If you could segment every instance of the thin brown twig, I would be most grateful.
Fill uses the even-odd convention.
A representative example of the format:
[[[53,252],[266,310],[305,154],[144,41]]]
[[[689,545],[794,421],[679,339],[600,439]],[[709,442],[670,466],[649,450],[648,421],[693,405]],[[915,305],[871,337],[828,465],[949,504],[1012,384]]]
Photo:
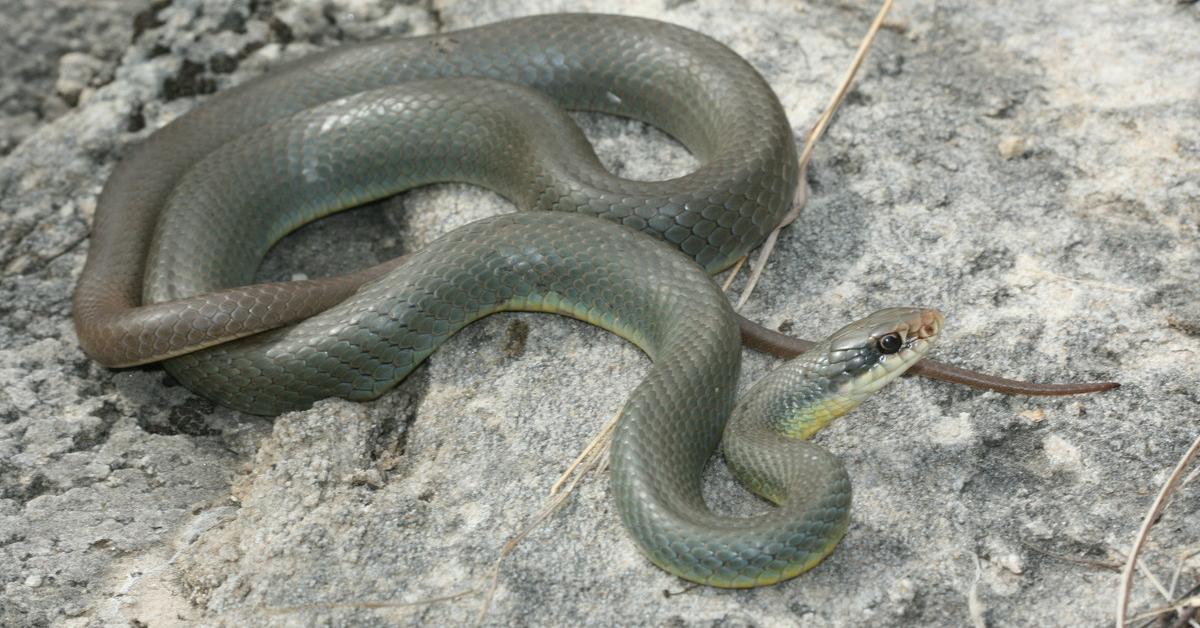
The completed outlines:
[[[979,598],[978,590],[982,577],[982,568],[980,560],[977,554],[972,553],[975,569],[975,576],[973,581],[968,590],[968,609],[973,628],[987,628],[986,615],[986,610]]]
[[[1167,502],[1174,492],[1188,466],[1200,455],[1200,435],[1195,440],[1179,461],[1165,483],[1152,504],[1135,538],[1124,567],[1118,592],[1118,598],[1116,624],[1117,628],[1125,628],[1126,618],[1134,571],[1138,562],[1138,556],[1151,528],[1165,507]]]
[[[1130,621],[1138,621],[1148,619],[1154,619],[1163,614],[1172,612],[1179,611],[1186,607],[1200,605],[1200,596],[1192,596],[1194,597],[1183,598],[1169,605],[1156,608],[1153,610],[1142,613],[1129,618]]]
[[[806,201],[806,187],[805,183],[807,168],[817,141],[821,138],[844,99],[892,5],[894,0],[885,0],[862,41],[840,85],[833,95],[824,111],[808,134],[799,159],[799,177],[792,207],[764,242],[751,268],[751,275],[734,309],[740,310],[750,297],[775,246],[779,232],[797,218]]]
[[[427,605],[452,600],[479,593],[478,589],[467,589],[455,593],[407,602],[389,602],[385,601],[375,602],[318,603],[290,606],[269,606],[259,609],[265,614],[286,614],[314,610],[331,610],[338,609],[361,610],[377,610],[396,609]]]
[[[664,589],[662,593],[663,593],[664,598],[669,598],[685,594],[697,589],[700,585],[693,583],[688,583],[684,588],[678,591],[672,591],[668,589]]]
[[[1179,581],[1179,577],[1182,573],[1183,569],[1187,562],[1191,557],[1200,553],[1200,547],[1194,548],[1187,548],[1180,551],[1177,560],[1177,564],[1172,576],[1169,588],[1170,593],[1174,595]],[[1186,481],[1181,486],[1181,488],[1186,485]]]
[[[562,474],[552,486],[549,492],[550,497],[557,494],[580,466],[587,462],[580,474],[575,476],[570,486],[575,486],[581,474],[591,469],[594,461],[602,451],[596,451],[606,449],[610,441],[611,435],[617,424],[623,412],[618,412],[606,423]]]
[[[1030,549],[1046,556],[1067,562],[1084,566],[1118,572],[1120,572],[1122,567],[1121,563],[1113,561],[1106,561],[1082,558],[1058,554],[1024,541],[1019,541],[1021,544]]]
[[[1144,561],[1139,557],[1137,561],[1137,568],[1151,583],[1158,591],[1164,600],[1170,601],[1171,597],[1170,593],[1154,573],[1146,566]]]
[[[1197,477],[1200,476],[1200,467],[1196,467],[1198,468],[1194,470],[1181,482],[1180,488],[1184,488],[1192,481]]]
[[[729,272],[722,286],[722,292],[727,292],[743,266],[749,257],[745,255],[740,257]]]

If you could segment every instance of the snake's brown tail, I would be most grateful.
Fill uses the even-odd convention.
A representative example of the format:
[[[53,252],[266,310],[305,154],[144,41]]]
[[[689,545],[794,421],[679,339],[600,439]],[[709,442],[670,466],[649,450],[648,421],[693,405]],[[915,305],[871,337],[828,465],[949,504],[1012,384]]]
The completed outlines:
[[[1039,396],[1060,396],[1100,392],[1117,388],[1120,383],[1114,382],[1045,384],[1009,379],[973,371],[946,363],[925,359],[911,368],[907,374],[914,374],[951,383],[1008,394]],[[814,343],[787,335],[767,328],[738,314],[737,318],[744,345],[759,351],[786,358],[795,357],[810,348]]]
[[[942,362],[926,359],[911,367],[907,374],[915,374],[943,381],[1007,394],[1041,396],[1060,396],[1101,392],[1117,388],[1120,384],[1116,382],[1072,383],[1060,383],[1048,384],[1014,380],[981,373]]]

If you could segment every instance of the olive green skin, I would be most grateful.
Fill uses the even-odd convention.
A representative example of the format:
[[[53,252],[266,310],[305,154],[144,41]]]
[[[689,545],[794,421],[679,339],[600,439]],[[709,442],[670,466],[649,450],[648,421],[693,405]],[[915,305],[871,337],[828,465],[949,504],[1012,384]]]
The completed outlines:
[[[711,273],[724,268],[762,241],[789,209],[798,181],[797,151],[785,113],[768,85],[752,67],[725,46],[691,30],[653,20],[605,15],[549,15],[523,18],[453,33],[411,38],[390,38],[333,49],[297,60],[255,80],[222,92],[150,136],[115,168],[98,200],[88,259],[75,292],[74,315],[80,343],[91,357],[111,367],[151,362],[307,318],[350,295],[364,277],[247,286],[259,258],[274,240],[309,219],[427,182],[464,181],[495,188],[521,208],[589,213],[650,233],[678,247]],[[664,182],[622,180],[602,168],[579,130],[557,107],[619,114],[648,122],[682,142],[701,163],[693,173]],[[207,278],[180,278],[180,285],[206,286],[190,293],[154,278],[143,292],[144,281],[157,265],[188,273],[169,249],[182,244],[205,253],[209,262],[196,269]],[[190,170],[204,191],[194,215],[184,209],[159,220],[169,199],[187,203],[176,190]],[[436,86],[444,77],[474,77],[499,82]],[[240,141],[250,134],[269,137],[269,145]],[[158,261],[148,264],[152,239],[157,237]],[[382,275],[383,268],[364,273],[367,278]],[[377,121],[370,130],[353,123]]]
[[[168,358],[165,367],[190,389],[239,410],[267,415],[308,406],[320,398],[372,399],[395,385],[451,335],[472,321],[503,309],[554,312],[588,321],[631,339],[653,359],[653,367],[625,404],[612,448],[612,488],[622,520],[639,546],[656,565],[692,581],[729,588],[769,584],[804,572],[830,552],[847,527],[851,486],[840,462],[811,444],[789,463],[748,422],[726,430],[737,387],[740,349],[737,325],[728,302],[706,274],[726,267],[763,239],[789,207],[798,177],[795,147],[784,112],[764,80],[741,57],[700,34],[664,23],[615,16],[557,15],[521,19],[446,35],[385,40],[316,54],[216,97],[156,133],[115,170],[100,199],[89,258],[75,296],[76,322],[84,349],[109,365]],[[293,229],[316,218],[416,186],[441,181],[465,181],[493,188],[524,210],[555,210],[497,217],[459,228],[357,290],[330,284],[238,286],[249,282],[268,247]],[[562,107],[622,114],[654,124],[684,143],[701,163],[695,172],[666,182],[634,182],[608,174]],[[790,483],[776,511],[754,519],[728,518],[709,512],[700,494],[702,470],[722,439],[745,434],[768,443],[736,458],[758,484]],[[299,319],[294,325],[226,342]]]

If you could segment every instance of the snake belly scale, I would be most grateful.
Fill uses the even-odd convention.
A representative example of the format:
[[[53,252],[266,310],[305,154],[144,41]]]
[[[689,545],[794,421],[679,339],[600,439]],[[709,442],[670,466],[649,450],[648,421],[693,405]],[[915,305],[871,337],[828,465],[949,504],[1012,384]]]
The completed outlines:
[[[240,410],[273,415],[330,396],[370,400],[392,387],[459,328],[502,309],[554,312],[586,320],[632,340],[654,363],[623,409],[612,449],[612,488],[622,520],[641,549],[657,565],[688,580],[729,588],[769,584],[801,573],[825,557],[846,531],[850,484],[841,463],[815,444],[786,440],[779,431],[807,436],[916,362],[940,327],[940,316],[930,310],[887,310],[846,328],[755,387],[743,407],[783,412],[774,418],[733,412],[741,352],[737,324],[726,298],[709,278],[760,242],[788,208],[799,177],[795,147],[783,109],[759,73],[723,45],[687,29],[644,19],[589,15],[555,15],[520,19],[450,34],[358,44],[301,59],[257,80],[224,92],[162,129],[118,165],[100,197],[88,261],[74,298],[76,323],[84,349],[106,364],[119,365],[166,359],[166,368],[192,390]],[[282,284],[235,288],[249,282],[266,251],[289,231],[322,216],[425,183],[467,181],[498,190],[525,212],[483,220],[454,231],[344,298],[313,299]],[[559,107],[613,113],[649,122],[681,141],[701,162],[694,172],[665,182],[622,180],[603,169],[585,138]],[[712,514],[700,496],[701,473],[724,435],[729,462],[756,492],[782,505],[767,515],[745,520]],[[293,325],[257,333],[329,305],[329,310]],[[881,351],[884,336],[897,344]]]

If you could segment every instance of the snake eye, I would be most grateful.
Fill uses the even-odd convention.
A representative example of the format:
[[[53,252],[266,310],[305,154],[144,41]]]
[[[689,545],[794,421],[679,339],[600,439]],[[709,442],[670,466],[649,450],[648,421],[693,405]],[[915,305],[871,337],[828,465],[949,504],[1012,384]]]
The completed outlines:
[[[893,354],[897,352],[901,349],[903,342],[899,334],[892,333],[880,337],[877,342],[879,351],[884,354]]]

